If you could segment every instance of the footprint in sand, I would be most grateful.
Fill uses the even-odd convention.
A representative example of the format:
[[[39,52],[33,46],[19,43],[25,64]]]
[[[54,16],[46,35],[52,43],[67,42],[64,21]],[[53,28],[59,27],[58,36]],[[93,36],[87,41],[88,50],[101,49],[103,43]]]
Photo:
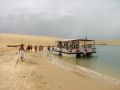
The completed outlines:
[[[40,83],[43,85],[46,85],[48,83],[44,81]]]
[[[0,52],[0,56],[3,56],[2,52],[1,54]]]
[[[23,75],[21,77],[25,78],[27,77]]]
[[[61,88],[59,85],[57,88]]]

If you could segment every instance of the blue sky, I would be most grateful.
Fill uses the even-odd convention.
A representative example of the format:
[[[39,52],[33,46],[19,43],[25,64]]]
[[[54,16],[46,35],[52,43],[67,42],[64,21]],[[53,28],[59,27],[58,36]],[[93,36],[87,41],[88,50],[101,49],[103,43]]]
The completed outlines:
[[[26,34],[43,35],[56,36],[68,38],[82,38],[86,36],[89,38],[98,39],[120,39],[120,0],[0,0],[0,32],[3,33],[9,33]]]

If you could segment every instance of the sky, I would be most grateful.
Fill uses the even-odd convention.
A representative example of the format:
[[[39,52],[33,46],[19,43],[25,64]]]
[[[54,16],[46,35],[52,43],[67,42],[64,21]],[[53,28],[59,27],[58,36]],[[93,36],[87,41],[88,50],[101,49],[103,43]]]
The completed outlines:
[[[56,36],[66,38],[83,38],[87,36],[88,38],[97,39],[120,39],[120,0],[0,0],[0,33],[8,33],[23,34],[42,35]]]

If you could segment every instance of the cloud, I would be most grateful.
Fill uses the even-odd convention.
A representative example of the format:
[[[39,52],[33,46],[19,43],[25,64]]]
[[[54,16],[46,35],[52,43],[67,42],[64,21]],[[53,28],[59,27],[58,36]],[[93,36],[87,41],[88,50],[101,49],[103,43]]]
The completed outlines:
[[[120,35],[120,30],[119,32],[120,27],[119,22],[120,24],[120,1],[118,0],[0,0],[0,13],[1,11],[0,18],[0,32],[17,33],[34,34],[51,35],[64,37],[69,38],[76,38],[83,37],[87,36],[93,38],[120,38],[119,33]]]

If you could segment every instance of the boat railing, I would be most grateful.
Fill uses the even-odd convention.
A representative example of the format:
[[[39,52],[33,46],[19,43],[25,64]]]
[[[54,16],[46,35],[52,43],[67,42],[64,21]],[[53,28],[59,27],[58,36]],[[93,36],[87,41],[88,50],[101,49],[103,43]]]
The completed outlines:
[[[69,49],[67,50],[66,48],[62,48],[60,49],[59,47],[55,47],[54,50],[59,52],[60,51],[68,53],[77,53],[77,49],[73,48],[75,49]],[[79,53],[86,53],[84,52],[89,53],[95,53],[96,52],[96,48],[79,48]]]

